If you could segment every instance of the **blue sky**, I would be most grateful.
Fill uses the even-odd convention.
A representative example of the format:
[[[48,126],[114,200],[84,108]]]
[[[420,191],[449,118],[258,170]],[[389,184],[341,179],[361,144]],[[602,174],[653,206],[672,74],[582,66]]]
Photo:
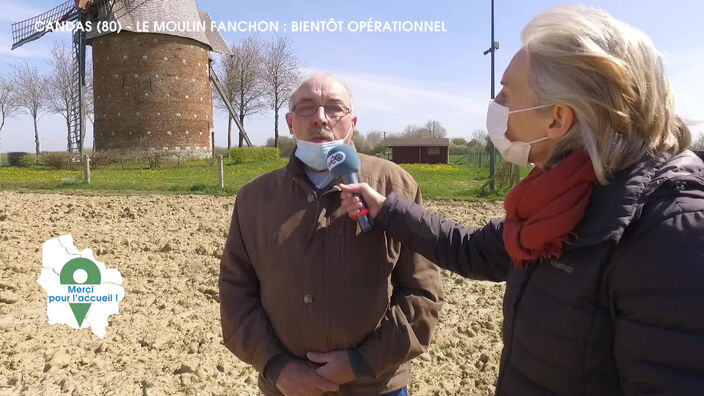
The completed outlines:
[[[209,11],[215,21],[278,21],[283,31],[284,24],[307,73],[330,72],[339,76],[350,88],[355,98],[359,130],[364,133],[374,130],[400,132],[409,124],[422,125],[429,119],[439,120],[451,137],[469,137],[474,129],[483,128],[487,101],[490,95],[490,57],[482,54],[490,45],[490,0],[440,0],[434,2],[411,0],[336,2],[313,0],[241,0],[237,1],[198,0],[198,8]],[[704,28],[700,17],[704,14],[704,2],[692,0],[584,0],[586,4],[605,9],[616,17],[645,31],[664,55],[667,73],[672,80],[678,113],[694,123],[691,130],[704,135]],[[29,18],[62,2],[41,0],[34,1],[4,0],[0,17],[0,76],[8,72],[10,63],[16,60],[26,60],[45,71],[49,46],[53,40],[70,41],[69,33],[52,33],[15,51],[11,51],[11,22]],[[529,20],[540,11],[565,2],[547,0],[525,1],[496,1],[495,37],[501,43],[496,58],[497,92],[500,77],[514,53],[520,48],[520,32]],[[295,33],[290,31],[292,21],[317,21],[331,18],[346,22],[375,20],[386,21],[407,20],[444,21],[446,33],[380,33],[342,32]],[[31,118],[21,115],[8,121],[1,132],[0,151],[34,151]],[[65,129],[61,116],[47,114],[38,122],[42,150],[65,150]],[[255,144],[262,144],[273,135],[273,113],[262,113],[247,118],[244,125]],[[227,115],[216,110],[216,145],[226,146]],[[225,32],[224,37],[231,43],[241,40],[247,33]],[[282,115],[280,121],[280,134],[289,134]],[[263,39],[271,39],[272,33],[253,33]],[[89,127],[87,141],[92,143],[92,132]]]

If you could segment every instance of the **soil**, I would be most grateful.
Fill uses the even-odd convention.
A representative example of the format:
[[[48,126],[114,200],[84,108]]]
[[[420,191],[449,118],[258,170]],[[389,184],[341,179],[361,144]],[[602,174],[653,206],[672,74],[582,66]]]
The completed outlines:
[[[230,353],[222,344],[217,281],[220,261],[235,198],[192,195],[125,195],[0,192],[0,370],[0,394],[183,394],[257,395],[257,372]],[[503,284],[473,281],[445,272],[444,281],[446,302],[429,351],[412,361],[412,395],[481,395],[493,393],[502,345],[501,341]],[[120,314],[110,317],[106,338],[100,339],[88,329],[75,330],[65,325],[48,325],[46,313],[47,295],[36,281],[41,271],[41,245],[45,240],[70,233],[79,249],[92,248],[97,259],[120,271],[124,280],[125,298],[120,305]],[[462,202],[426,200],[425,205],[432,211],[466,225],[478,226],[504,214],[501,202]]]

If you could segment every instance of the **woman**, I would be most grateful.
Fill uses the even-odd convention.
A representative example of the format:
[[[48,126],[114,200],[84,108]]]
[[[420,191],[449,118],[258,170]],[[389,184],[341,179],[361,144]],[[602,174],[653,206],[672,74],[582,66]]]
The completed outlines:
[[[535,17],[522,32],[522,46],[502,76],[503,89],[488,109],[487,126],[491,140],[506,160],[523,166],[534,162],[535,169],[509,192],[505,200],[506,217],[479,228],[466,228],[433,214],[393,193],[385,198],[363,184],[342,186],[343,206],[354,219],[362,205],[352,193],[362,194],[377,226],[444,268],[473,279],[508,282],[504,302],[504,345],[496,394],[607,394],[664,392],[678,394],[704,393],[704,163],[689,150],[690,132],[675,112],[672,93],[659,55],[646,35],[596,9],[579,6],[553,8]]]

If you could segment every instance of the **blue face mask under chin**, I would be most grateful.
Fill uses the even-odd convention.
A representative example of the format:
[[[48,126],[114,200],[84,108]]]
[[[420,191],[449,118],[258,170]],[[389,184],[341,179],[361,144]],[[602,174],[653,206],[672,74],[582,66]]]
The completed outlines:
[[[327,162],[326,164],[327,155],[332,148],[341,144],[344,144],[350,132],[342,139],[327,142],[315,143],[297,139],[296,143],[297,145],[295,156],[301,160],[304,164],[313,169],[319,171],[327,170]],[[351,132],[354,127],[353,125],[350,129]]]

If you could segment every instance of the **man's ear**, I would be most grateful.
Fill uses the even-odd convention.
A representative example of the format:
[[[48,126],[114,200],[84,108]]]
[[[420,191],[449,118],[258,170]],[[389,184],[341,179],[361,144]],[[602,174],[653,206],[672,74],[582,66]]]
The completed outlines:
[[[287,113],[286,112],[285,117],[289,131],[290,134],[295,136],[293,131],[292,122],[292,115],[291,113]]]
[[[547,135],[550,139],[558,140],[565,136],[575,123],[575,117],[574,110],[569,106],[562,104],[556,104],[552,111],[552,122],[548,128]]]
[[[344,142],[347,144],[349,144],[354,146],[353,139],[354,135],[354,131],[357,124],[357,118],[356,116],[352,118],[352,130],[347,139],[348,140]]]

